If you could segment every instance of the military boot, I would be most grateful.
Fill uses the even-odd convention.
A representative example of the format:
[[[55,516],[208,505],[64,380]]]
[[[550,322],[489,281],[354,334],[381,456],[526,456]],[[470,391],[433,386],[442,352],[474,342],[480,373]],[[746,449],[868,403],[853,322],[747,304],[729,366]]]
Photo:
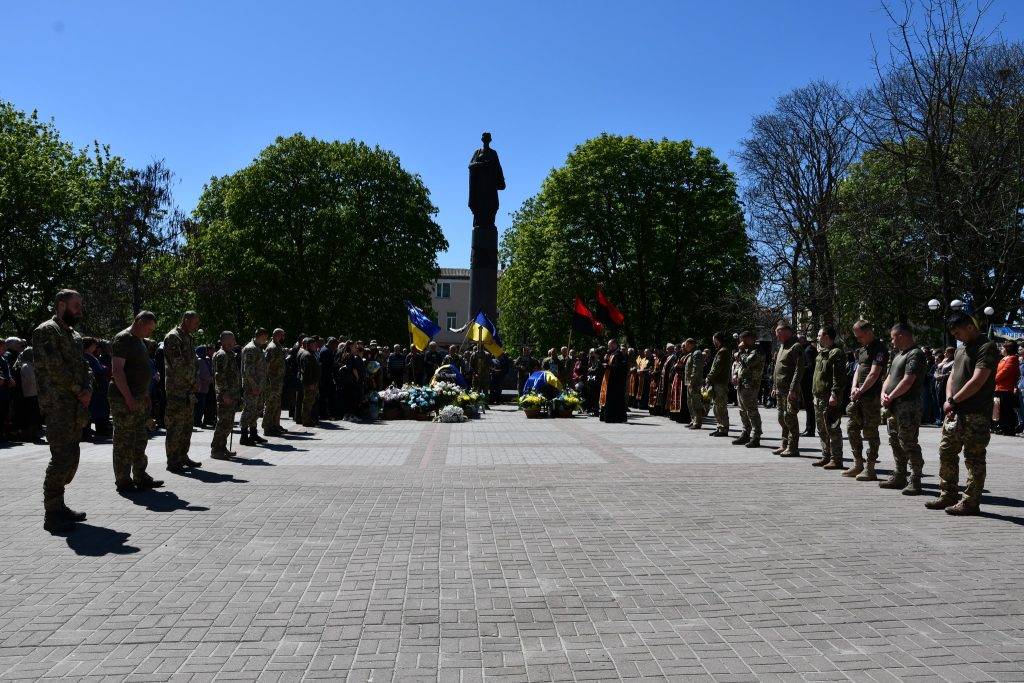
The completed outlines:
[[[772,455],[782,455],[786,450],[786,444],[784,441],[781,445],[772,451]]]
[[[746,448],[760,448],[760,435],[755,433],[745,445]]]
[[[864,463],[862,458],[855,457],[853,465],[842,473],[842,476],[852,478],[856,477],[864,471]]]
[[[251,446],[257,444],[251,437],[249,428],[241,429],[241,434],[239,440],[239,444],[243,446]]]
[[[45,512],[44,519],[44,530],[52,534],[66,533],[72,530],[75,523],[59,510]]]
[[[843,469],[844,465],[842,457],[833,457],[830,462],[825,464],[822,469],[827,470],[838,470]]]
[[[907,475],[906,471],[897,470],[886,480],[880,483],[879,487],[883,489],[901,489],[907,486]]]
[[[201,462],[193,460],[187,457],[186,457],[184,461],[184,466],[187,468],[201,468],[202,466]]]
[[[211,453],[211,458],[218,460],[231,460],[233,456],[233,453],[225,450],[226,451],[219,451]]]
[[[866,464],[862,473],[856,476],[856,481],[877,481],[877,475],[875,471],[875,463],[870,461],[866,463]]]
[[[734,445],[742,445],[747,444],[750,440],[750,436],[749,432],[744,431],[735,439],[730,442]]]
[[[902,490],[902,495],[913,496],[922,495],[921,476],[920,474],[910,476],[908,485]]]
[[[258,431],[254,428],[250,430],[250,438],[257,444],[263,444],[268,443],[268,440],[259,436]]]
[[[980,514],[980,504],[963,499],[957,503],[945,509],[945,512],[950,515],[957,516],[968,516]]]
[[[76,511],[70,508],[62,501],[61,504],[61,511],[68,520],[72,522],[80,522],[85,521],[87,517],[86,513]]]
[[[946,509],[955,505],[959,502],[959,495],[955,492],[949,493],[943,492],[939,497],[924,504],[927,509],[936,510]]]
[[[812,465],[814,467],[823,467],[831,461],[830,456],[824,454],[820,459],[813,462]]]

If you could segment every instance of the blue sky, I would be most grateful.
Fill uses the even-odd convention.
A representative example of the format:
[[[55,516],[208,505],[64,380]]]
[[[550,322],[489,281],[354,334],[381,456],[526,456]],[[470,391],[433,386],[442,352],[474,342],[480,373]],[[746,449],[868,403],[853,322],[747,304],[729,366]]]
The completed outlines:
[[[438,258],[442,266],[468,266],[471,216],[466,206],[467,164],[483,130],[492,130],[508,183],[497,222],[507,228],[509,216],[578,143],[603,132],[695,140],[730,163],[753,115],[769,109],[777,95],[819,77],[856,88],[873,80],[871,38],[884,45],[888,23],[877,0],[775,0],[628,2],[272,2],[263,1],[93,2],[36,0],[4,3],[0,13],[0,97],[54,120],[66,137],[82,146],[97,138],[137,166],[163,157],[177,175],[176,200],[190,212],[207,179],[242,168],[277,136],[299,132],[323,138],[358,139],[395,151],[406,169],[423,176],[451,247]],[[1024,3],[997,0],[992,13],[1009,39],[1024,37]]]

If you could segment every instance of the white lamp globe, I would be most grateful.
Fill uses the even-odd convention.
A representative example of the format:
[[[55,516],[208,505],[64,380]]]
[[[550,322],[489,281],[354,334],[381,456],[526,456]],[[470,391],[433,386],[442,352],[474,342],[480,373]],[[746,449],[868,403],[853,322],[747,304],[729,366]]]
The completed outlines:
[[[995,312],[994,308],[990,306],[988,306],[983,311],[986,316],[993,316]]]
[[[954,300],[950,302],[950,308],[958,311],[962,309],[964,305],[964,302],[958,299],[954,299]]]
[[[938,300],[933,298],[927,302],[927,305],[930,310],[935,311],[939,310],[941,304]]]

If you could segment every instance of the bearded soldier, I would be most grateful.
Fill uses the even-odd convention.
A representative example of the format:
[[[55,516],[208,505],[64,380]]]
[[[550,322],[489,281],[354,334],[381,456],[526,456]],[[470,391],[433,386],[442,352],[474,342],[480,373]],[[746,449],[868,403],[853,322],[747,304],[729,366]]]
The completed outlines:
[[[84,358],[81,335],[72,328],[83,317],[84,307],[82,297],[76,290],[64,289],[56,295],[54,316],[37,327],[32,334],[32,343],[35,375],[37,380],[39,405],[46,424],[46,435],[51,455],[43,483],[44,529],[52,533],[61,533],[70,530],[75,522],[86,520],[86,515],[68,508],[64,500],[65,487],[73,480],[79,464],[81,431],[88,423],[93,376]]]

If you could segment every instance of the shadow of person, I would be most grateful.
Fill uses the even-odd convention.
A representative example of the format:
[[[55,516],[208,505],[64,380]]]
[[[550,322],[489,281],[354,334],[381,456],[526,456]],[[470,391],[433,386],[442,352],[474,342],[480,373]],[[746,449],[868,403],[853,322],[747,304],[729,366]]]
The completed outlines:
[[[994,513],[984,509],[982,509],[977,516],[983,518],[993,519],[1007,522],[1018,525],[1024,526],[1024,517],[1019,517]],[[983,499],[983,505],[984,503],[984,497]]]
[[[109,554],[130,554],[139,552],[139,548],[125,544],[131,534],[84,523],[78,523],[68,534],[66,540],[67,544],[77,555],[97,557]]]
[[[119,494],[131,500],[134,504],[146,507],[151,512],[169,512],[181,510],[200,512],[210,510],[206,506],[193,506],[169,490],[147,489],[141,491]]]
[[[234,456],[231,461],[242,465],[251,466],[265,466],[269,467],[276,466],[275,464],[260,458],[246,458],[239,456]]]
[[[273,451],[305,451],[308,449],[301,449],[297,448],[293,445],[289,444],[281,444],[269,443],[262,445],[262,449],[263,448]]]
[[[319,429],[328,430],[346,430],[347,428],[338,425],[331,422],[321,421],[316,424],[315,428]]]
[[[223,483],[227,482],[234,483],[248,483],[248,480],[237,479],[233,474],[200,469],[190,469],[183,472],[178,473],[179,476],[192,479],[206,483]]]

